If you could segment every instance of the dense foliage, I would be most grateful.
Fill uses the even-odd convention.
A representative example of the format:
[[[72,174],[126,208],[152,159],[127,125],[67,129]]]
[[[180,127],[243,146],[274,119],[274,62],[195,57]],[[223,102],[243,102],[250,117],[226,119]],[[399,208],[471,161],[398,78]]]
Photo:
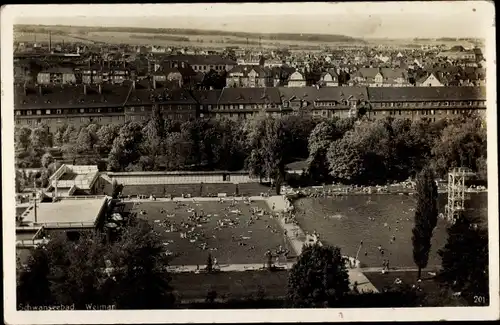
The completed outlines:
[[[297,261],[290,271],[288,287],[288,298],[292,306],[296,308],[325,307],[335,307],[339,305],[345,297],[349,291],[349,279],[344,258],[341,254],[340,249],[336,247],[322,246],[316,244],[304,247],[302,252]]]
[[[41,305],[74,304],[76,309],[86,309],[88,305],[113,305],[120,309],[140,309],[163,308],[171,306],[173,302],[170,285],[170,278],[165,268],[168,264],[161,241],[147,223],[136,223],[125,230],[120,239],[112,243],[106,241],[102,236],[94,234],[84,234],[75,240],[70,240],[65,236],[55,236],[47,244],[36,247],[26,266],[18,266],[17,304]]]
[[[437,224],[438,212],[437,200],[438,194],[437,188],[432,171],[428,168],[424,168],[417,178],[416,187],[416,206],[414,220],[414,226],[412,230],[413,256],[414,261],[418,268],[418,278],[421,279],[421,270],[427,266],[431,247],[431,242],[433,231]]]
[[[194,170],[228,170],[232,171],[246,169],[253,175],[271,179],[279,185],[285,180],[286,164],[304,159],[306,176],[310,182],[319,183],[335,181],[347,184],[385,184],[413,177],[425,166],[430,166],[437,177],[444,177],[450,168],[458,166],[468,167],[476,171],[481,178],[486,179],[486,132],[482,119],[474,115],[436,121],[397,119],[388,117],[376,120],[333,117],[329,119],[306,114],[279,116],[269,116],[263,113],[247,120],[213,119],[202,118],[179,123],[164,118],[159,110],[154,109],[151,118],[146,121],[131,121],[121,125],[108,125],[88,124],[78,130],[64,124],[52,135],[43,124],[31,129],[24,127],[16,128],[15,136],[16,150],[16,163],[19,168],[42,167],[46,168],[55,161],[77,164],[97,164],[101,170],[123,171]]]
[[[455,292],[460,292],[462,297],[471,305],[488,305],[489,299],[489,286],[488,236],[487,230],[482,226],[480,221],[471,214],[463,214],[457,219],[455,223],[448,228],[448,239],[446,245],[438,252],[442,258],[442,268],[438,276],[438,278],[445,287]]]

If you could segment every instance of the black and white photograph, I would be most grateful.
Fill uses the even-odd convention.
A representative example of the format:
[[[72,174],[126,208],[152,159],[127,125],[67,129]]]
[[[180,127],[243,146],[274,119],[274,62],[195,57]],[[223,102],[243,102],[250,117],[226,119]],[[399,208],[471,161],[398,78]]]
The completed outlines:
[[[10,324],[182,323],[467,320],[499,320],[497,119],[494,3],[485,1],[417,2],[128,4],[86,5],[10,5],[2,7],[2,201],[5,320]]]

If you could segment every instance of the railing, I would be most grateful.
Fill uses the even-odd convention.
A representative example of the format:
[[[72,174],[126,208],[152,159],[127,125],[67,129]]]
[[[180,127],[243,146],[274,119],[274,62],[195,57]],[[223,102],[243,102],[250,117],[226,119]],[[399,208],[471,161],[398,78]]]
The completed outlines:
[[[43,223],[43,227],[46,229],[57,228],[93,228],[94,226],[94,222],[53,222],[49,223]]]
[[[68,196],[70,196],[76,191],[77,187],[78,186],[74,185],[68,190],[67,195]]]
[[[74,196],[64,197],[64,200],[77,200],[94,199],[101,199],[107,197],[104,195],[77,195],[79,196]]]
[[[28,240],[16,240],[16,247],[34,247],[40,244],[49,242],[47,241],[49,240],[39,239],[32,239]]]
[[[63,164],[53,175],[51,175],[49,179],[50,183],[51,185],[53,180],[57,181],[68,169],[67,165]]]

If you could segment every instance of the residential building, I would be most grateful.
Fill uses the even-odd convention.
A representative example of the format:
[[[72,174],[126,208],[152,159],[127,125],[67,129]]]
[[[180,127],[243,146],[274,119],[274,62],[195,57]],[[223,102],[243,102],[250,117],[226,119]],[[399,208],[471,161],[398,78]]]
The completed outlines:
[[[365,87],[285,87],[279,88],[283,110],[290,110],[293,112],[309,113],[313,115],[328,117],[336,116],[343,117],[347,117],[355,113],[358,107],[368,102],[368,95]]]
[[[180,62],[184,62],[190,65],[193,71],[206,73],[212,70],[219,72],[231,70],[235,65],[236,67],[236,62],[230,59],[221,57],[220,55],[172,55],[166,57],[165,60],[168,61],[176,62],[178,67]]]
[[[390,116],[402,118],[421,119],[429,119],[433,121],[440,118],[462,114],[469,111],[479,111],[483,115],[486,111],[486,92],[484,87],[407,87],[403,88],[393,87],[367,87],[368,96],[371,107],[369,115],[375,118],[382,118],[386,116]]]
[[[226,82],[226,87],[239,87],[250,88],[269,87],[273,86],[273,77],[271,69],[258,66],[241,65],[237,65],[227,73]]]
[[[154,81],[164,82],[166,81],[171,82],[173,81],[177,83],[179,87],[182,87],[183,83],[183,77],[182,75],[177,68],[162,67],[164,68],[160,68],[152,74],[152,76]]]
[[[241,119],[250,118],[260,112],[263,112],[269,115],[273,115],[277,116],[282,114],[280,94],[278,88],[224,88],[221,93],[216,107],[208,111],[208,116],[220,117],[224,116],[233,119]]]
[[[55,67],[39,72],[37,76],[37,83],[45,85],[54,84],[72,84],[76,83],[76,78],[73,69],[69,68],[61,67]]]
[[[299,71],[294,71],[290,76],[288,80],[287,86],[290,87],[305,87],[306,85],[306,79],[305,74]]]
[[[16,125],[33,127],[43,122],[48,126],[50,132],[54,132],[65,123],[78,128],[89,123],[108,124],[122,124],[127,121],[138,121],[148,119],[154,105],[158,105],[168,119],[185,121],[198,116],[197,103],[188,91],[181,89],[171,89],[161,86],[159,82],[144,80],[138,82],[127,81],[120,85],[106,84],[92,85],[42,86],[24,85],[15,87],[14,115]]]
[[[442,82],[432,73],[431,73],[420,79],[416,81],[417,86],[424,87],[440,87],[444,86]]]
[[[373,87],[401,87],[410,86],[406,70],[402,69],[380,68],[361,68],[355,72],[351,78],[350,85],[366,86]]]
[[[328,87],[335,87],[339,86],[339,77],[335,69],[329,69],[328,71],[321,74],[320,81],[321,84]]]

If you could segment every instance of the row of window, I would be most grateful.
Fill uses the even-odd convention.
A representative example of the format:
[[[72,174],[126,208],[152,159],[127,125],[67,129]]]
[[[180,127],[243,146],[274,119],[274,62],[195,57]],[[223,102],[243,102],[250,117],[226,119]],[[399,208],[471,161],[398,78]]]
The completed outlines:
[[[21,116],[28,115],[26,116],[37,115],[51,115],[72,114],[76,114],[99,113],[119,113],[123,112],[123,108],[119,107],[115,107],[111,108],[91,108],[69,109],[49,109],[41,110],[43,109],[33,110],[16,110],[15,113],[16,116]]]
[[[57,118],[57,123],[62,123],[67,122],[72,123],[79,122],[83,123],[92,122],[100,122],[107,121],[111,122],[113,120],[120,122],[123,122],[127,120],[134,121],[145,121],[150,117],[145,115],[137,116],[132,115],[128,116],[122,115],[117,116],[111,117],[111,119],[104,117],[72,117],[61,119],[63,118]],[[16,118],[15,123],[20,124],[25,123],[29,125],[40,123],[42,122],[42,118],[32,118],[34,119],[18,120]],[[168,117],[174,119],[183,119],[185,116],[185,114],[168,114]]]
[[[200,70],[205,71],[212,69],[216,71],[221,71],[225,70],[225,66],[223,65],[193,65],[192,68],[196,71]]]
[[[418,110],[414,111],[398,110],[392,110],[388,111],[389,116],[390,115],[425,115],[423,116],[432,115],[449,115],[464,114],[468,111],[466,110]],[[374,111],[371,113],[375,116],[378,114],[382,115],[386,115],[386,111]]]
[[[442,102],[438,101],[434,101],[430,102],[392,102],[372,103],[373,107],[403,107],[426,106],[473,106],[476,102],[476,104],[485,105],[486,101],[446,101]]]
[[[207,107],[209,110],[213,108],[216,109],[226,110],[245,109],[254,109],[277,108],[279,105],[272,103],[268,104],[243,104],[235,105],[237,104],[223,105],[208,105]]]

